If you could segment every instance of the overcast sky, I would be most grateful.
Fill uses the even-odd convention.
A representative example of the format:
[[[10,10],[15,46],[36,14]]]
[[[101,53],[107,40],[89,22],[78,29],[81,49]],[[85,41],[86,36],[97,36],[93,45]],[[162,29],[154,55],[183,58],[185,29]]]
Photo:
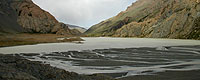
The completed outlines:
[[[55,16],[58,21],[63,22],[69,24],[71,24],[81,26],[87,28],[91,27],[93,25],[98,23],[103,20],[107,19],[116,15],[120,12],[126,10],[126,8],[132,4],[132,3],[137,0],[33,0],[33,2],[40,6],[43,9],[49,12],[54,16]]]

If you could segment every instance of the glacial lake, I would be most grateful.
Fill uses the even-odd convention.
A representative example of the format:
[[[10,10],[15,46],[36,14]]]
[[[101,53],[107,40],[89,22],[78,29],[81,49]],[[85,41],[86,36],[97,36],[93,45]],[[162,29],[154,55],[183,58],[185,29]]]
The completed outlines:
[[[83,37],[83,44],[69,43],[52,43],[32,45],[17,46],[0,48],[0,53],[7,54],[17,54],[26,58],[33,61],[40,61],[45,64],[49,64],[52,66],[59,68],[64,69],[71,72],[75,72],[81,74],[96,74],[94,73],[112,74],[116,78],[131,76],[138,75],[151,75],[158,72],[171,71],[179,71],[196,70],[200,70],[200,40],[190,40],[168,39],[162,39],[140,38],[117,38],[101,37],[87,38]]]
[[[170,46],[193,45],[200,45],[200,40],[188,40],[170,39],[162,39],[144,38],[116,38],[104,37],[100,37],[88,38],[84,37],[82,38],[86,41],[83,41],[83,44],[69,43],[49,43],[33,45],[28,45],[20,46],[8,47],[0,48],[0,53],[6,54],[21,53],[40,53],[45,52],[43,53],[54,52],[59,52],[74,51],[89,50],[100,49],[117,48],[130,48],[147,47],[155,47]]]

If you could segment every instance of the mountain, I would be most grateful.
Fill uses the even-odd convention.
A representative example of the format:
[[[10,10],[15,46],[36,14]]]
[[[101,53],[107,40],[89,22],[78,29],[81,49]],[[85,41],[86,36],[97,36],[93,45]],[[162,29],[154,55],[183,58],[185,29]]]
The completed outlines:
[[[14,11],[10,5],[11,4],[11,0],[1,0],[0,3],[0,34],[3,33],[11,33],[9,32],[13,33],[22,32],[23,30],[17,22],[17,15],[16,11]]]
[[[134,3],[130,6],[126,10],[121,12],[116,16],[101,22],[100,23],[93,26],[88,30],[85,33],[89,36],[105,36],[126,37],[138,37],[159,38],[174,38],[195,39],[200,39],[200,4],[199,0],[138,0],[138,1]]]
[[[74,29],[70,29],[69,26],[61,22],[57,23],[60,25],[56,26],[58,28],[54,28],[53,31],[54,32],[56,32],[56,34],[61,35],[67,35],[65,34],[72,35],[80,35],[82,33],[79,31]]]
[[[84,33],[87,29],[84,28],[79,26],[67,24],[65,25],[69,26],[70,29],[76,29],[82,33]]]
[[[62,34],[60,35],[66,34],[77,35],[81,35],[82,34],[79,30],[74,28],[75,29],[71,28],[70,28],[69,24],[66,24],[61,22],[58,24],[61,24],[62,28],[65,28],[63,29],[62,29],[55,34]]]
[[[67,25],[64,25],[56,20],[54,16],[53,16],[48,12],[43,10],[38,6],[31,1],[33,0],[1,0],[0,3],[1,4],[0,11],[0,25],[1,33],[10,32],[8,33],[19,32],[36,33],[49,33],[71,35],[73,34],[71,30],[69,29]]]

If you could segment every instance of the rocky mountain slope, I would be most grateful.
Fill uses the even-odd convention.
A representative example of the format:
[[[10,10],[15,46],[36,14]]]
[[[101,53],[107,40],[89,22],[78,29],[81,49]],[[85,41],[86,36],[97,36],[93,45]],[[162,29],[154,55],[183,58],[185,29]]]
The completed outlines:
[[[20,26],[17,22],[17,14],[16,16],[17,13],[11,8],[10,3],[12,1],[8,0],[1,0],[0,3],[0,35],[1,33],[5,33],[12,32],[10,33],[22,32],[22,28]]]
[[[2,27],[0,27],[2,31],[0,32],[20,32],[37,33],[48,33],[63,34],[70,35],[74,34],[72,30],[69,29],[67,25],[64,25],[64,24],[57,21],[54,16],[53,16],[49,13],[43,10],[38,6],[33,3],[32,0],[1,0],[0,3],[1,5],[2,3],[0,10],[0,18],[1,16],[0,23],[1,23],[0,26]]]
[[[84,28],[79,26],[67,24],[65,25],[69,26],[70,29],[76,29],[82,33],[84,33],[87,29]]]
[[[91,27],[86,33],[89,36],[106,36],[127,37],[140,37],[161,38],[173,38],[196,39],[200,39],[200,4],[199,0],[139,0],[130,6],[129,6],[126,11],[123,11],[116,16],[102,22]]]

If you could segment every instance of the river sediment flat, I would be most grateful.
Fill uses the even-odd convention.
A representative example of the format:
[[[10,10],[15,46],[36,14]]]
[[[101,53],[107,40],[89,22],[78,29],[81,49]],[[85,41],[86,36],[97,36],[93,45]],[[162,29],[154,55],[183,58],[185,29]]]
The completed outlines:
[[[87,50],[79,51],[57,52],[46,53],[41,54],[37,53],[27,54],[22,53],[20,55],[32,61],[39,61],[44,63],[45,64],[50,64],[51,66],[66,70],[66,71],[75,72],[81,74],[85,74],[89,75],[94,74],[103,74],[114,78],[118,78],[127,79],[127,77],[135,76],[139,77],[142,75],[147,76],[155,76],[156,74],[160,74],[161,76],[166,75],[170,75],[170,73],[174,73],[189,72],[193,72],[191,71],[198,72],[199,69],[200,71],[200,46],[195,45],[197,46],[176,46],[158,47],[152,48],[152,47],[130,48],[119,48],[103,49]]]
[[[31,45],[11,47],[0,48],[1,53],[8,54],[17,55],[31,61],[36,61],[42,64],[48,64],[52,67],[56,67],[56,68],[71,72],[77,73],[81,75],[96,75],[96,74],[108,76],[110,78],[122,80],[191,80],[189,79],[195,80],[199,80],[200,78],[198,73],[200,72],[200,41],[196,40],[191,40],[157,39],[123,38],[85,38],[83,44],[67,43],[59,43],[47,44]],[[11,50],[6,53],[3,52],[9,49]],[[23,52],[23,48],[28,49]],[[173,76],[177,76],[174,79]]]

